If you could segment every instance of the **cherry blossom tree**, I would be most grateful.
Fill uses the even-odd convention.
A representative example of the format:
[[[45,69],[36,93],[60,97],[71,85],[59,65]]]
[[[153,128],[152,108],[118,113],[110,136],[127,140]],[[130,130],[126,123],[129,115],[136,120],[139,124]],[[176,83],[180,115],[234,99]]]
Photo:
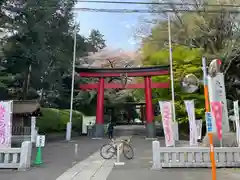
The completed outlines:
[[[124,51],[121,49],[114,49],[106,48],[98,52],[94,53],[90,53],[86,56],[80,59],[79,61],[82,66],[92,68],[113,68],[111,69],[120,68],[127,68],[139,66],[140,61],[138,61],[139,57],[139,54],[134,52],[130,52]],[[126,84],[134,81],[134,78],[130,77],[127,77],[127,74],[123,74],[123,76],[119,77],[113,77],[105,78],[105,83],[120,83],[124,86],[123,87],[122,89],[106,89],[105,92],[105,99],[106,99],[111,102],[124,100],[131,92],[132,91],[128,89],[124,89],[124,88]],[[88,96],[93,99],[96,94],[96,91],[89,91],[87,92],[92,95]],[[98,81],[98,79],[94,78],[90,78],[92,79],[88,79],[88,83],[93,83]],[[81,92],[80,95],[82,94]]]

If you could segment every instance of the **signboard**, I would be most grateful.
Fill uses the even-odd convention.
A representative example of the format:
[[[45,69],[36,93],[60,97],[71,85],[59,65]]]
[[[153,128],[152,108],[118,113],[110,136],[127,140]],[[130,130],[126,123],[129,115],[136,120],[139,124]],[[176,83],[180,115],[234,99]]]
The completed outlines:
[[[6,102],[1,101],[0,104],[0,148],[7,148],[11,147],[11,142],[12,128],[12,124],[11,120],[12,116],[12,101],[4,101]]]
[[[189,122],[190,136],[190,142],[189,140],[190,146],[197,146],[198,144],[197,140],[198,140],[197,128],[196,123],[195,116],[195,112],[194,101],[192,100],[186,100],[188,101],[184,101],[188,115]]]
[[[173,146],[175,145],[175,143],[173,131],[172,126],[173,128],[172,123],[172,105],[170,101],[162,101],[164,102],[159,101],[160,108],[162,117],[162,121],[164,130],[165,140],[166,147]]]
[[[87,134],[87,127],[91,122],[91,125],[94,125],[96,122],[96,116],[83,116],[82,121],[82,134]]]
[[[239,148],[240,146],[240,130],[239,115],[239,110],[238,101],[234,101],[234,114],[235,118],[236,130],[236,137],[238,144]]]
[[[223,73],[217,73],[215,77],[208,77],[208,78],[209,98],[210,102],[214,102],[219,101],[222,103],[222,131],[225,132],[229,132],[230,130],[229,123],[227,106],[226,95],[224,79],[224,77]],[[213,126],[213,130],[216,131],[216,128],[215,117],[213,117],[213,122],[214,120]]]
[[[211,112],[206,112],[205,114],[206,122],[207,132],[210,132],[208,133],[213,132],[213,122]]]
[[[222,103],[219,101],[215,101],[217,102],[211,102],[212,112],[212,114],[215,120],[217,131],[218,137],[220,141],[222,138],[222,117],[223,119],[222,114]]]
[[[44,147],[45,145],[45,135],[38,135],[36,139],[36,147]]]

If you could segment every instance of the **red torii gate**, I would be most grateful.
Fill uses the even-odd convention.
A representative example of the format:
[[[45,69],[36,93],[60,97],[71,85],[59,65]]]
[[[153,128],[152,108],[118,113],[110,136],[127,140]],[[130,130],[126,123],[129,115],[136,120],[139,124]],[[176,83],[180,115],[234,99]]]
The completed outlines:
[[[98,78],[100,82],[93,84],[84,84],[80,85],[80,89],[84,90],[91,89],[97,89],[97,99],[96,122],[96,128],[95,137],[103,137],[104,133],[104,89],[128,89],[145,88],[146,113],[147,137],[151,138],[155,137],[155,130],[153,122],[154,118],[152,100],[152,88],[169,88],[169,82],[161,82],[163,83],[152,82],[151,78],[152,76],[169,75],[169,66],[155,66],[153,67],[145,67],[123,68],[86,68],[82,67],[76,68],[76,72],[78,72],[81,77],[94,78]],[[103,78],[110,77],[122,77],[122,75],[127,75],[127,77],[144,77],[144,83],[128,84],[124,85],[120,83],[105,83]]]

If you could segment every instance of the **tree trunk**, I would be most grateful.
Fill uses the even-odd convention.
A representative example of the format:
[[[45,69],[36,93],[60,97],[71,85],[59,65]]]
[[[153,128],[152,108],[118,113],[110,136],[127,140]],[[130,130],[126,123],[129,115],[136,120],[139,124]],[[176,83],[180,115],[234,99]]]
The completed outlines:
[[[22,100],[26,100],[28,95],[28,91],[30,82],[31,72],[32,68],[31,67],[31,63],[28,67],[27,72],[26,72],[23,86],[22,95]]]

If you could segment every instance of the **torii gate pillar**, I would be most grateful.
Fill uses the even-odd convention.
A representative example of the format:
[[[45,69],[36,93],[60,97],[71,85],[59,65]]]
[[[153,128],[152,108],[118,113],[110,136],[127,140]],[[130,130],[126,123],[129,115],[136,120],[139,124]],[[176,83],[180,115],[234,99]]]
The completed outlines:
[[[146,122],[147,134],[147,138],[154,138],[156,135],[155,130],[155,126],[153,122],[154,118],[153,110],[152,99],[152,94],[151,81],[151,77],[147,76],[148,77],[144,77],[145,89],[145,93],[146,109]]]
[[[104,79],[105,78],[101,77],[99,79],[99,85],[97,91],[98,96],[97,97],[97,102],[96,117],[95,136],[98,137],[103,137],[104,135]]]

